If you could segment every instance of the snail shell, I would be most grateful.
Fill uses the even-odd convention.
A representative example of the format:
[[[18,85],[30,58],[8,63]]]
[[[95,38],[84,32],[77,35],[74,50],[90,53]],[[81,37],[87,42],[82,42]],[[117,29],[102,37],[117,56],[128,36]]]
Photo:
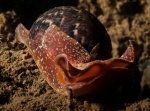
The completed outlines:
[[[72,91],[73,96],[80,96],[93,93],[99,90],[100,91],[111,86],[112,82],[115,86],[118,83],[122,82],[128,78],[129,78],[133,71],[129,70],[127,66],[133,62],[134,58],[137,54],[135,50],[135,44],[130,41],[130,44],[124,54],[119,58],[111,58],[111,48],[112,50],[110,38],[106,31],[104,27],[93,15],[88,12],[84,10],[80,10],[76,8],[72,7],[57,7],[46,12],[37,19],[34,23],[29,32],[22,24],[19,24],[16,29],[16,37],[18,40],[26,45],[34,59],[41,72],[46,80],[54,90],[55,89],[58,93],[69,96],[69,90],[73,90]]]
[[[60,30],[67,34],[70,37],[74,39],[80,43],[90,54],[91,51],[91,56],[95,58],[91,58],[93,59],[105,60],[106,59],[111,58],[111,52],[112,48],[110,38],[101,22],[94,16],[90,13],[84,10],[82,10],[72,7],[58,7],[51,9],[40,16],[34,23],[30,31],[30,38],[35,39],[36,35],[39,31],[44,32],[45,32],[50,26],[55,25],[60,28]],[[92,51],[92,50],[96,45],[96,50]]]

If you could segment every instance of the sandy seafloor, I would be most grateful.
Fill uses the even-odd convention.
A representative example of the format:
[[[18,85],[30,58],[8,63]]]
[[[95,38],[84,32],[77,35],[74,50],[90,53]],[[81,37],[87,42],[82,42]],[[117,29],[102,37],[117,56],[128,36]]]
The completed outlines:
[[[33,0],[29,1],[25,0],[0,0],[0,111],[66,111],[70,110],[77,111],[149,111],[150,109],[150,0],[83,0]],[[38,16],[49,9],[58,6],[63,6],[65,5],[69,5],[78,7],[83,8],[89,11],[97,17],[103,24],[111,37],[113,49],[112,53],[114,57],[119,57],[123,52],[127,46],[129,39],[134,39],[141,49],[141,53],[136,58],[134,64],[138,67],[135,73],[135,77],[130,84],[126,84],[114,92],[102,99],[103,95],[99,95],[88,97],[73,98],[71,102],[71,107],[69,106],[70,102],[68,98],[55,92],[48,84],[43,78],[32,57],[28,52],[26,47],[15,39],[14,34],[16,26],[20,23],[22,23],[29,29]]]

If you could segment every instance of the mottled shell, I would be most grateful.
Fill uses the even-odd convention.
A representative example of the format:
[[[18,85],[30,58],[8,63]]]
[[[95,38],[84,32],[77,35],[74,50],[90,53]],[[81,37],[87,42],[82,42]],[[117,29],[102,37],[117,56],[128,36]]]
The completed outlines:
[[[46,12],[39,17],[34,23],[31,28],[30,33],[30,38],[33,39],[38,39],[34,37],[36,36],[36,34],[40,31],[41,33],[41,31],[45,32],[51,25],[55,25],[60,28],[61,32],[62,31],[80,43],[90,54],[91,51],[91,56],[94,56],[94,59],[103,60],[111,58],[111,52],[112,48],[110,38],[101,22],[94,16],[88,12],[84,10],[79,9],[72,7],[57,7],[52,9],[51,9]],[[96,50],[92,51],[92,50],[96,45]]]
[[[111,45],[110,38],[102,24],[92,15],[88,12],[84,10],[80,10],[76,8],[72,7],[57,7],[46,12],[37,19],[31,28],[29,32],[22,24],[19,24],[16,29],[16,37],[18,40],[26,45],[40,70],[42,74],[51,87],[59,93],[64,95],[69,96],[69,91],[71,90],[73,96],[81,96],[93,93],[97,91],[102,91],[108,89],[113,86],[116,86],[121,83],[127,80],[134,72],[127,67],[134,61],[134,57],[138,54],[139,50],[138,51],[137,46],[132,40],[130,43],[124,54],[119,58],[111,58]]]

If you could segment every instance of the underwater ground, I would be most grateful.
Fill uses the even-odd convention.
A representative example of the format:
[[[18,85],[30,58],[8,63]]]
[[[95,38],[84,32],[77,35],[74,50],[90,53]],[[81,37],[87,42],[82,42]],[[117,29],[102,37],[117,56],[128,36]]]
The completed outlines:
[[[108,0],[41,0],[0,0],[0,111],[67,111],[71,110],[76,111],[149,111],[150,109],[150,0],[112,0],[112,2]],[[119,57],[125,50],[128,44],[128,39],[134,39],[141,49],[141,52],[138,57],[136,57],[134,64],[136,68],[135,73],[134,79],[128,83],[123,85],[115,91],[111,93],[111,91],[106,97],[102,98],[103,95],[96,95],[88,97],[73,98],[71,102],[67,97],[65,97],[55,92],[48,84],[43,78],[32,57],[28,52],[25,46],[16,40],[14,36],[15,29],[18,24],[21,23],[23,24],[29,29],[38,16],[44,12],[56,6],[74,6],[86,9],[93,14],[102,22],[111,38],[112,42],[113,49],[112,54],[115,57]]]

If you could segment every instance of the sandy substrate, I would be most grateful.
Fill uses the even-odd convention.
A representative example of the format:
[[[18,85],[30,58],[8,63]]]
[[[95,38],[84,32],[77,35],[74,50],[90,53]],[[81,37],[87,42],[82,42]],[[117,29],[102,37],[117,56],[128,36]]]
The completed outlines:
[[[79,111],[142,111],[150,111],[150,0],[126,0],[115,2],[110,2],[107,0],[75,0],[70,2],[70,0],[59,1],[47,0],[44,1],[40,0],[34,0],[29,2],[25,0],[1,0],[0,3],[0,111],[66,111],[70,110]],[[73,98],[70,105],[70,100],[66,97],[59,94],[54,91],[43,78],[32,57],[28,52],[27,48],[22,44],[17,41],[14,36],[15,29],[17,25],[21,22],[29,29],[38,16],[49,9],[58,6],[62,6],[65,5],[69,5],[78,7],[83,8],[89,11],[93,14],[103,23],[111,38],[112,42],[113,49],[112,53],[114,57],[119,57],[123,53],[126,48],[128,44],[128,39],[134,39],[141,49],[140,55],[136,58],[134,63],[136,67],[134,79],[130,82],[122,86],[115,91],[104,98],[100,97],[104,95],[99,95],[88,97]]]

